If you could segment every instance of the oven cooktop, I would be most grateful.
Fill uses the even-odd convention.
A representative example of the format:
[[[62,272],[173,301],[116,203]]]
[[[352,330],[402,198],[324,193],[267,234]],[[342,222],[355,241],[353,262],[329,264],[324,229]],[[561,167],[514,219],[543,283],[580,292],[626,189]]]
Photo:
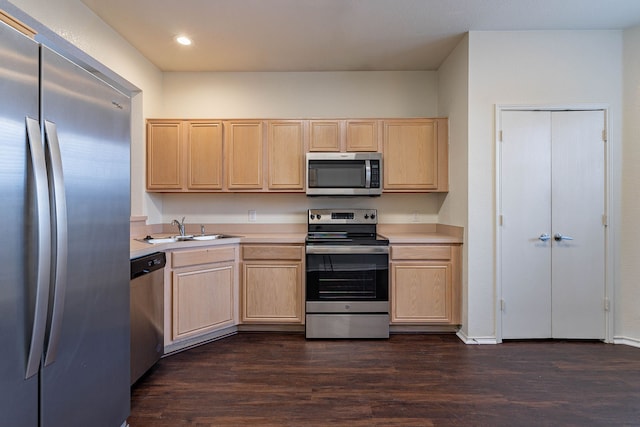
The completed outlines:
[[[384,237],[377,234],[377,210],[373,209],[310,209],[308,212],[308,230],[306,243],[320,245],[324,244],[331,245],[388,245],[389,241]]]

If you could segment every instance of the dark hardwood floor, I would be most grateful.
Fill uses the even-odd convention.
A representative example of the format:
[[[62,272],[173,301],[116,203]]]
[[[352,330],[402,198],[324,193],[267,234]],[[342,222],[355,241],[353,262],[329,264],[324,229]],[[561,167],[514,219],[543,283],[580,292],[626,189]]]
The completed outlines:
[[[308,341],[300,334],[261,334],[243,333],[165,358],[132,388],[131,427],[194,426],[634,426],[640,425],[640,348],[594,342],[534,341],[507,342],[499,345],[464,345],[455,335],[392,335],[389,340],[326,340]]]

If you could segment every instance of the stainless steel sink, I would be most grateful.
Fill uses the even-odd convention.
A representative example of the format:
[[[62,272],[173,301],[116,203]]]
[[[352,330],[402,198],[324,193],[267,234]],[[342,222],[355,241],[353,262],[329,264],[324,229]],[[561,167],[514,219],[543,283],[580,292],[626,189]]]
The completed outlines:
[[[206,235],[196,235],[192,236],[192,239],[195,240],[202,241],[218,239],[232,237],[221,234],[208,234]]]
[[[151,244],[170,243],[176,242],[178,240],[174,237],[159,237],[157,238],[150,238],[140,239],[143,241]]]
[[[233,236],[221,234],[205,234],[203,235],[187,235],[183,236],[179,235],[175,236],[157,236],[159,237],[148,236],[143,239],[138,239],[141,241],[152,244],[168,243],[172,243],[182,241],[204,241],[237,237]]]

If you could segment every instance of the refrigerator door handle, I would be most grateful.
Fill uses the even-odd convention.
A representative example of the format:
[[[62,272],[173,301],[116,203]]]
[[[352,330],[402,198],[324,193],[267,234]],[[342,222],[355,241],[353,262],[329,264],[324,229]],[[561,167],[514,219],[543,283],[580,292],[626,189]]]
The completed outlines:
[[[48,366],[55,361],[61,332],[67,279],[68,240],[67,217],[66,198],[59,140],[55,123],[45,120],[45,147],[50,169],[50,190],[52,194],[53,205],[53,215],[55,219],[55,230],[54,234],[55,248],[55,275],[53,283],[53,302],[51,323],[44,365]]]
[[[27,138],[35,188],[35,209],[37,213],[37,271],[35,301],[32,330],[25,377],[27,379],[35,375],[39,370],[43,350],[47,320],[50,280],[51,239],[50,206],[45,155],[41,139],[40,126],[37,120],[26,117]]]

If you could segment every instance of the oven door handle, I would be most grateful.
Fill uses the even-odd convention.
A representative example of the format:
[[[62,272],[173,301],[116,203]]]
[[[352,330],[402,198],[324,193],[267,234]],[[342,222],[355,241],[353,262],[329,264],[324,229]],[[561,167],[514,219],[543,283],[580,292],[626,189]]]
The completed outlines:
[[[323,245],[321,246],[306,246],[306,254],[334,254],[338,255],[347,254],[389,254],[389,246],[351,246],[329,245]]]

